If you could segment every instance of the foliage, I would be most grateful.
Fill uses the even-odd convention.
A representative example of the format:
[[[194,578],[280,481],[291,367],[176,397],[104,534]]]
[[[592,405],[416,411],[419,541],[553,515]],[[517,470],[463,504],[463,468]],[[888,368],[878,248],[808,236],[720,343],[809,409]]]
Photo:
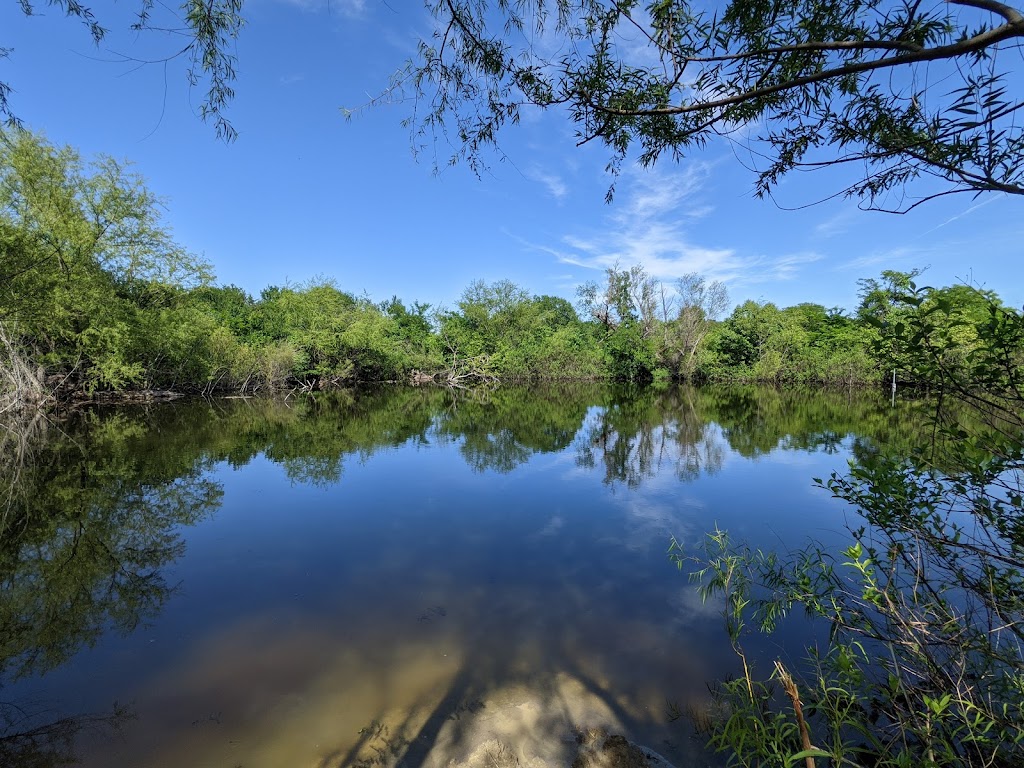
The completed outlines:
[[[38,371],[33,370],[30,358],[21,339],[7,329],[3,321],[0,321],[0,414],[27,406],[38,406],[47,400],[44,382],[40,380]]]
[[[736,0],[720,5],[668,0],[643,4],[632,0],[537,0],[527,3],[487,2],[483,0],[433,0],[429,5],[437,23],[432,41],[425,41],[395,84],[416,94],[418,112],[409,120],[420,134],[455,138],[454,156],[479,169],[483,151],[496,144],[500,129],[533,108],[558,109],[575,125],[579,145],[599,141],[611,153],[608,167],[614,174],[632,152],[647,166],[666,156],[678,159],[722,135],[747,147],[744,155],[757,160],[757,193],[770,196],[781,178],[793,169],[839,168],[839,194],[859,198],[865,206],[901,211],[941,194],[988,191],[1024,193],[1021,129],[1009,65],[997,54],[1013,48],[1024,33],[1024,18],[1015,7],[990,0],[954,0],[948,3],[768,1],[758,3]],[[922,195],[909,199],[905,190],[917,181]]]
[[[727,289],[721,281],[708,281],[698,273],[688,273],[677,280],[675,295],[671,297],[667,295],[663,285],[660,291],[663,330],[661,358],[676,378],[692,379],[696,372],[699,359],[698,354],[704,341],[714,324],[728,307],[729,302]]]
[[[104,157],[87,166],[71,148],[55,148],[38,135],[18,131],[0,135],[0,240],[4,244],[0,275],[0,321],[17,324],[23,345],[32,350],[34,361],[66,385],[89,390],[122,387],[143,382],[147,366],[139,354],[145,327],[158,338],[172,329],[177,318],[159,313],[173,310],[184,290],[204,283],[209,278],[207,265],[175,244],[161,220],[159,201],[122,163]]]
[[[186,454],[166,463],[167,455],[142,452],[123,418],[100,421],[88,414],[81,417],[92,424],[76,442],[47,439],[44,431],[5,456],[3,472],[8,497],[0,523],[0,580],[5,598],[0,605],[0,673],[17,677],[54,668],[111,626],[128,633],[159,609],[172,590],[159,571],[180,555],[183,545],[176,526],[196,522],[219,503],[221,488],[204,477],[203,466]]]
[[[460,451],[468,466],[477,471],[508,473],[537,453],[558,452],[571,445],[584,420],[589,402],[577,388],[556,384],[535,385],[529,389],[504,388],[457,395],[450,401],[450,406],[437,420],[437,433],[441,438],[461,442]]]
[[[868,318],[877,335],[874,345],[875,354],[901,370],[910,378],[929,381],[939,380],[957,395],[972,398],[980,390],[992,395],[1010,389],[1019,393],[1018,375],[1014,367],[1019,364],[1020,336],[1016,331],[1015,313],[1008,311],[994,293],[965,286],[917,289],[911,275],[906,275],[898,299],[899,315]]]
[[[267,288],[258,302],[235,304],[243,309],[242,341],[250,351],[248,365],[256,367],[248,375],[270,389],[291,384],[308,389],[322,389],[356,381],[377,381],[407,376],[413,369],[435,367],[439,364],[425,305],[415,305],[411,314],[396,297],[382,307],[342,291],[329,279],[319,278],[303,285]]]
[[[150,57],[150,61],[165,64],[180,57],[186,61],[185,75],[192,88],[205,80],[206,96],[198,108],[203,121],[213,121],[217,136],[227,141],[234,140],[236,132],[224,113],[234,95],[233,83],[236,77],[234,44],[243,25],[242,0],[187,0],[177,7],[148,0],[140,0],[129,31],[134,35],[145,32],[166,34],[170,29],[174,31],[174,41],[166,56]],[[94,43],[99,45],[111,31],[91,8],[76,0],[46,0],[45,5],[59,9],[68,17],[79,20],[87,29]],[[0,81],[0,119],[10,128],[21,128],[21,123],[10,103],[12,89],[9,83]],[[27,0],[19,0],[20,9],[27,16],[42,15],[37,12],[38,3]],[[0,59],[10,57],[12,49],[0,48]],[[127,59],[137,64],[138,59]]]
[[[637,389],[626,387],[613,391],[577,442],[577,464],[586,467],[600,466],[604,472],[604,483],[611,485],[621,484],[633,488],[640,486],[662,466],[671,465],[679,480],[691,480],[703,474],[714,474],[721,468],[725,452],[725,444],[716,433],[702,405],[703,396],[700,390],[670,390],[658,396],[652,388]]]
[[[625,382],[726,380],[855,385],[877,381],[896,368],[905,383],[929,378],[912,363],[920,339],[903,338],[912,318],[928,317],[930,343],[941,346],[948,365],[968,366],[981,338],[976,328],[999,298],[961,286],[924,290],[915,300],[906,296],[919,272],[884,271],[879,279],[861,280],[861,304],[853,316],[809,302],[785,308],[745,300],[719,321],[729,302],[724,285],[691,273],[670,284],[657,281],[640,266],[607,268],[603,284],[591,282],[578,289],[580,314],[567,299],[533,295],[508,280],[470,283],[455,308],[434,310],[422,303],[407,305],[397,296],[379,304],[345,291],[325,276],[299,285],[267,286],[256,299],[237,286],[213,286],[209,266],[177,245],[161,221],[159,200],[122,164],[104,157],[87,164],[71,148],[56,148],[37,135],[13,130],[0,140],[0,348],[4,361],[0,406],[50,403],[67,397],[139,390],[266,392],[289,388],[317,390],[373,381],[433,380],[454,386],[519,380],[607,378]]]
[[[520,287],[509,281],[490,283],[476,281],[465,290],[458,304],[458,311],[443,312],[440,316],[440,334],[448,371],[447,381],[459,382],[472,378],[519,380],[546,378],[584,378],[602,373],[596,351],[570,303],[563,299],[549,296],[532,297]]]
[[[0,703],[0,763],[7,765],[16,765],[20,768],[56,768],[77,764],[74,746],[77,736],[84,731],[116,731],[134,715],[127,707],[115,706],[110,713],[76,715],[47,720],[45,714],[26,711],[25,707]]]
[[[604,340],[604,350],[609,374],[614,380],[637,382],[651,382],[656,365],[656,358],[649,338],[644,336],[642,326],[631,318],[616,327],[607,334]]]
[[[743,667],[742,677],[720,686],[724,714],[712,721],[711,743],[743,766],[827,759],[831,765],[1011,766],[1024,760],[1024,573],[1024,391],[1021,378],[1024,317],[977,291],[919,289],[908,278],[886,306],[900,307],[900,321],[878,322],[877,348],[899,351],[913,378],[929,384],[939,395],[931,445],[916,452],[864,453],[847,476],[834,475],[823,485],[853,507],[864,522],[851,528],[853,543],[839,556],[817,544],[788,556],[754,551],[731,543],[723,531],[710,534],[696,576],[705,599],[722,596],[728,632]],[[798,607],[829,626],[828,641],[808,648],[805,666],[794,673],[778,662],[769,681],[759,678],[741,643],[749,625],[770,633],[782,618]],[[772,682],[781,684],[787,698],[777,697]],[[672,553],[683,563],[677,542]]]
[[[736,307],[728,318],[710,330],[703,353],[699,356],[697,372],[708,379],[735,379],[782,382],[825,382],[835,384],[851,384],[875,381],[879,376],[877,359],[871,354],[870,342],[873,337],[865,323],[846,317],[838,310],[827,310],[821,305],[806,303],[779,310],[774,304],[748,301]]]
[[[597,140],[607,148],[613,173],[633,151],[646,166],[666,155],[677,160],[720,136],[747,145],[747,156],[759,159],[757,193],[770,196],[782,176],[795,169],[840,168],[839,194],[859,198],[866,206],[901,211],[945,193],[994,191],[1022,194],[1022,137],[1011,68],[999,54],[1013,49],[1024,34],[1024,18],[1016,7],[994,0],[952,0],[947,3],[908,3],[892,0],[829,3],[815,0],[730,1],[722,7],[683,0],[534,0],[522,3],[480,0],[429,0],[436,29],[381,99],[405,89],[417,95],[417,107],[408,120],[418,133],[456,142],[453,152],[479,170],[484,149],[496,144],[500,129],[533,108],[562,110],[576,127],[579,145]],[[235,42],[244,24],[241,0],[189,1],[177,8],[140,0],[131,33],[176,30],[185,41],[156,62],[185,58],[187,82],[207,88],[199,115],[213,122],[218,136],[231,140],[236,132],[226,117],[236,75]],[[78,1],[49,0],[47,4],[82,22],[97,45],[109,33],[102,20]],[[18,123],[10,104],[11,85],[0,81],[0,116],[11,126]],[[21,11],[33,16],[37,4],[24,0]],[[905,190],[917,182],[921,195],[909,198]]]
[[[638,264],[627,270],[620,269],[617,265],[606,269],[606,282],[603,288],[593,282],[585,284],[578,289],[581,304],[586,314],[598,324],[600,341],[609,376],[620,381],[650,381],[658,364],[654,337],[657,321],[658,283]]]
[[[610,489],[648,484],[661,467],[685,482],[716,473],[733,450],[754,456],[775,446],[834,450],[854,432],[864,434],[863,444],[852,443],[857,455],[872,456],[876,445],[899,438],[901,451],[926,439],[919,420],[896,418],[873,397],[840,392],[744,387],[675,387],[663,389],[553,383],[528,390],[512,387],[467,391],[434,387],[393,387],[298,394],[289,398],[183,399],[157,408],[132,406],[80,408],[47,432],[44,414],[32,413],[37,434],[28,423],[18,430],[27,439],[0,444],[0,504],[11,498],[0,534],[0,669],[9,675],[49,669],[112,628],[126,630],[154,615],[172,591],[167,567],[180,555],[184,528],[219,505],[221,490],[212,469],[242,466],[256,459],[272,463],[296,484],[316,486],[344,481],[348,466],[397,447],[453,442],[472,471],[504,473],[541,454],[569,450],[579,465],[596,469]],[[15,432],[0,429],[0,442]]]

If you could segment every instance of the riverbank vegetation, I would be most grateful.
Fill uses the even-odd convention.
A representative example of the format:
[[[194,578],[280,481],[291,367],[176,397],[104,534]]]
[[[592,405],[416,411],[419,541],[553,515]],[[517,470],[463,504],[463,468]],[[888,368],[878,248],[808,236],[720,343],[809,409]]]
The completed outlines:
[[[376,381],[433,381],[458,386],[498,381],[573,379],[810,382],[851,385],[877,382],[897,371],[902,380],[917,376],[906,348],[889,337],[912,318],[926,315],[932,324],[941,319],[948,354],[966,359],[978,343],[969,323],[1002,306],[997,295],[962,286],[922,290],[917,305],[900,298],[918,273],[884,272],[880,277],[860,281],[860,304],[853,313],[808,302],[787,308],[746,299],[732,309],[724,285],[693,273],[669,284],[653,279],[641,266],[608,268],[602,281],[581,286],[575,304],[559,296],[535,295],[508,281],[470,283],[454,308],[440,307],[396,297],[378,302],[345,290],[328,278],[264,288],[256,298],[237,286],[216,285],[210,264],[179,246],[162,217],[162,204],[129,165],[106,158],[87,161],[71,148],[53,146],[42,135],[9,130],[0,142],[0,372],[0,408],[50,403],[71,398],[154,391],[259,393],[285,389],[313,390]]]
[[[872,348],[895,362],[915,380],[928,383],[934,394],[931,436],[911,449],[861,455],[848,472],[815,482],[850,504],[849,546],[842,551],[816,543],[794,552],[760,552],[718,530],[709,533],[701,554],[677,541],[672,550],[682,567],[691,553],[703,598],[721,600],[728,634],[740,663],[736,678],[720,683],[718,708],[704,722],[712,745],[730,755],[730,764],[753,767],[770,763],[849,766],[1010,766],[1024,763],[1024,537],[1024,326],[1021,314],[1001,308],[993,297],[959,288],[936,291],[918,289],[908,278],[885,314],[869,314],[878,335]],[[803,612],[829,628],[828,634],[806,644],[803,658],[791,648],[784,656],[757,659],[748,651],[750,633],[771,633],[793,612]]]
[[[236,286],[217,286],[210,265],[179,246],[162,218],[160,202],[126,164],[103,158],[91,162],[32,133],[11,131],[0,142],[0,411],[24,411],[71,399],[136,393],[313,391],[379,381],[437,382],[457,389],[481,383],[581,379],[647,382],[660,380],[855,385],[889,380],[922,385],[938,396],[931,438],[884,452],[860,445],[852,473],[818,482],[857,511],[844,555],[818,545],[792,554],[753,552],[713,531],[698,570],[706,597],[724,597],[727,625],[741,664],[737,678],[720,686],[724,715],[706,720],[712,741],[740,765],[817,760],[836,765],[1009,765],[1021,762],[1024,528],[1021,480],[1024,473],[1024,317],[993,293],[968,286],[920,287],[920,272],[889,272],[859,281],[859,305],[851,312],[808,302],[785,308],[748,299],[732,307],[723,285],[696,274],[663,284],[638,267],[608,269],[601,281],[581,286],[575,304],[562,296],[535,295],[508,281],[471,283],[453,308],[357,296],[328,279],[265,288],[256,298]],[[475,467],[506,471],[539,446],[571,443],[585,412],[578,408],[556,419],[523,420],[523,440],[500,440],[473,399],[436,427],[464,441],[466,459]],[[608,482],[639,483],[643,476],[644,436],[651,389],[608,409],[580,447],[580,464],[605,466]],[[765,677],[743,640],[752,628],[768,631],[799,607],[831,627],[828,641],[807,647],[807,660],[776,659]],[[731,442],[755,453],[803,433],[760,434],[764,399],[746,413],[741,389],[700,394]],[[682,419],[678,474],[715,472],[720,452]],[[25,457],[31,441],[9,432],[4,456]],[[330,481],[340,469],[336,461],[313,463],[310,476]],[[20,457],[5,470],[13,479],[44,465]],[[518,415],[546,409],[529,400],[507,404]],[[187,497],[190,511],[215,504],[216,489],[205,489],[212,502]],[[12,511],[20,483],[4,487],[4,509]],[[173,548],[155,553],[157,565],[174,556]],[[427,423],[413,419],[407,428],[422,431]],[[827,445],[832,435],[808,436]]]

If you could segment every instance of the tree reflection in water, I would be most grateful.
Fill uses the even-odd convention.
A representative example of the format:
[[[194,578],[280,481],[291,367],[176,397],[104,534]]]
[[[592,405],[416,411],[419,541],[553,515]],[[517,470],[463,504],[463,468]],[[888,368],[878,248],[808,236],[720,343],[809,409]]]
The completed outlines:
[[[565,385],[470,392],[404,388],[359,393],[337,392],[288,401],[240,400],[181,402],[150,407],[83,410],[55,423],[36,415],[0,429],[0,736],[0,764],[39,767],[70,763],[75,735],[86,728],[118,726],[131,714],[123,708],[85,715],[55,711],[51,704],[5,700],[4,686],[55,669],[108,632],[128,634],[155,617],[176,591],[165,572],[184,552],[182,531],[215,513],[224,493],[210,471],[218,462],[241,468],[260,455],[281,466],[292,483],[327,487],[343,481],[347,459],[364,460],[385,448],[455,442],[465,463],[475,471],[509,473],[537,454],[568,452],[580,468],[601,468],[604,483],[636,488],[666,470],[685,483],[720,471],[730,451],[750,458],[781,448],[833,451],[850,435],[854,457],[886,445],[890,450],[910,451],[919,428],[904,412],[896,416],[880,398],[852,398],[843,393],[789,392],[755,387],[647,390]]]
[[[6,425],[0,437],[0,476],[3,480],[0,526],[0,748],[0,764],[42,768],[73,762],[73,740],[82,729],[117,727],[130,717],[130,710],[115,704],[108,712],[54,716],[49,702],[8,701],[3,698],[3,684],[51,671],[110,630],[126,635],[157,614],[174,591],[161,570],[181,555],[184,547],[177,529],[197,522],[218,507],[222,491],[205,476],[204,460],[187,449],[175,455],[141,449],[147,430],[144,421],[118,415],[106,419],[94,412],[83,412],[59,426],[37,416]]]

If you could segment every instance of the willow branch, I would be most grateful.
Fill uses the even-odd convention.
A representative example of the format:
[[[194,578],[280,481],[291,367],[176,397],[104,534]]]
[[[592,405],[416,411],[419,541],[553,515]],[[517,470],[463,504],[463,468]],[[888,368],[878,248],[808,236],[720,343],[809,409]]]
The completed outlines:
[[[981,33],[964,41],[911,53],[864,62],[857,62],[799,77],[778,84],[756,88],[716,100],[697,103],[647,109],[621,109],[591,102],[588,105],[596,111],[624,117],[677,115],[726,108],[804,86],[857,74],[911,64],[959,57],[987,49],[1003,41],[1024,36],[1024,18]],[[968,0],[949,0],[951,2],[966,3]],[[972,3],[988,0],[969,0]]]

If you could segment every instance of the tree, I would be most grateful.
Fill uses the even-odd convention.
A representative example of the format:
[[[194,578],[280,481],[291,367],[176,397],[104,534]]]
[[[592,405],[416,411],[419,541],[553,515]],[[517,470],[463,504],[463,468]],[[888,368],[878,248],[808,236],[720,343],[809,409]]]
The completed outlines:
[[[688,273],[676,281],[676,301],[679,307],[677,315],[670,324],[668,301],[663,294],[662,302],[665,319],[665,340],[666,352],[679,376],[691,378],[696,368],[696,354],[711,326],[727,308],[729,302],[727,289],[721,281],[709,281],[696,273]]]
[[[152,60],[161,63],[180,58],[186,62],[186,77],[191,87],[205,81],[206,95],[198,110],[203,120],[213,122],[217,136],[228,141],[235,139],[236,133],[224,111],[234,96],[233,84],[236,77],[236,58],[233,45],[244,23],[241,13],[242,0],[184,0],[177,8],[150,0],[139,0],[135,21],[131,26],[132,33],[146,32],[159,33],[174,41],[163,55]],[[77,0],[45,0],[45,6],[55,7],[84,24],[93,41],[98,45],[105,39],[110,30],[94,13],[92,9]],[[20,127],[21,123],[10,103],[11,85],[0,80],[0,118],[9,128]],[[27,16],[34,16],[39,3],[31,0],[19,0],[19,6]],[[10,57],[12,49],[0,48],[0,59]]]
[[[430,0],[437,27],[432,41],[425,41],[396,84],[414,90],[419,102],[414,122],[421,135],[457,138],[453,156],[479,168],[483,151],[495,145],[500,129],[534,107],[563,110],[575,126],[579,145],[600,141],[610,152],[609,168],[614,174],[634,152],[645,167],[665,156],[678,159],[720,136],[744,146],[757,174],[756,194],[770,196],[780,178],[794,169],[849,168],[836,194],[857,198],[867,207],[901,212],[942,194],[991,191],[1024,194],[1024,134],[1017,114],[1022,107],[1010,78],[1020,38],[1024,37],[1024,15],[1000,0],[949,0],[945,2],[778,0],[699,5],[688,0],[535,0],[521,4],[480,0]],[[911,184],[921,191],[912,199],[903,192]]]
[[[736,367],[742,366],[751,369],[764,357],[771,333],[780,326],[778,308],[772,303],[760,303],[748,300],[736,307],[723,324],[726,333],[718,339],[718,349],[724,356],[728,365]]]
[[[1013,50],[1024,35],[1024,14],[1001,0],[904,1],[738,0],[703,7],[689,0],[532,0],[515,4],[496,0],[425,0],[437,27],[380,100],[411,90],[419,102],[409,121],[418,133],[456,142],[453,154],[479,170],[484,150],[495,145],[501,128],[532,107],[562,109],[576,128],[578,143],[600,142],[611,152],[608,167],[614,174],[633,152],[647,166],[665,155],[677,159],[720,136],[743,145],[756,171],[758,196],[771,195],[780,178],[794,169],[849,168],[836,194],[858,198],[865,207],[902,212],[937,196],[962,192],[1024,193],[1024,128],[1016,116],[1022,106],[1011,83],[1012,67],[1000,53]],[[186,0],[178,10],[141,0],[133,32],[173,30],[184,34],[185,43],[158,60],[184,58],[189,84],[207,86],[200,113],[225,140],[236,135],[224,112],[233,97],[237,64],[233,44],[243,25],[242,0]],[[46,0],[83,24],[98,44],[109,31],[89,8],[76,0]],[[0,118],[17,123],[9,103],[10,85],[0,81]],[[21,8],[31,16],[36,6],[24,0]],[[914,198],[905,194],[909,184],[920,190]]]
[[[652,335],[655,329],[659,293],[657,281],[648,275],[640,264],[627,269],[621,269],[616,265],[606,269],[606,283],[603,289],[593,281],[578,288],[581,305],[587,315],[599,323],[603,330],[602,342],[610,375],[615,379],[635,381],[650,379],[657,364]]]
[[[575,309],[568,300],[557,296],[543,295],[533,297],[533,304],[541,313],[548,325],[558,328],[578,324],[579,319]]]
[[[902,272],[894,270],[884,270],[881,274],[881,279],[869,278],[858,280],[860,303],[857,310],[858,317],[862,320],[870,320],[880,324],[894,321],[900,311],[908,308],[905,299],[907,292],[912,288],[914,280],[924,272],[920,269],[914,269],[909,272]]]
[[[589,282],[576,289],[585,313],[609,330],[613,330],[624,323],[635,323],[641,326],[644,339],[652,333],[657,314],[658,300],[658,285],[656,280],[647,274],[643,266],[638,264],[623,270],[617,264],[605,270],[606,282],[603,289],[594,281]]]
[[[0,135],[0,320],[16,333],[46,372],[88,389],[136,383],[143,379],[142,328],[151,325],[152,316],[173,307],[186,289],[204,284],[210,277],[208,265],[176,244],[162,221],[160,202],[140,177],[112,158],[100,158],[87,165],[72,148],[51,146],[43,137],[20,130]]]
[[[704,596],[722,595],[729,636],[744,668],[740,678],[722,683],[723,717],[711,719],[711,744],[730,753],[730,763],[743,766],[797,763],[860,766],[1016,766],[1024,760],[1024,570],[1024,314],[1002,307],[989,295],[967,289],[917,289],[910,283],[906,293],[893,295],[904,310],[901,322],[884,326],[881,347],[904,349],[909,373],[939,391],[932,441],[912,453],[875,451],[860,457],[847,476],[834,475],[823,486],[850,505],[860,519],[849,526],[853,544],[840,553],[818,544],[785,556],[732,544],[722,531],[712,533],[696,574]],[[742,646],[748,628],[770,632],[787,613],[800,608],[829,627],[828,639],[808,644],[806,664],[790,670],[778,660],[769,682],[759,676]],[[779,683],[786,697],[773,693]]]
[[[884,269],[880,279],[871,278],[859,280],[861,302],[857,310],[857,317],[874,331],[873,336],[877,356],[884,367],[890,370],[906,368],[905,348],[900,339],[903,333],[894,332],[904,327],[913,311],[913,306],[907,303],[907,292],[913,289],[915,280],[924,270],[914,269],[909,272]]]

